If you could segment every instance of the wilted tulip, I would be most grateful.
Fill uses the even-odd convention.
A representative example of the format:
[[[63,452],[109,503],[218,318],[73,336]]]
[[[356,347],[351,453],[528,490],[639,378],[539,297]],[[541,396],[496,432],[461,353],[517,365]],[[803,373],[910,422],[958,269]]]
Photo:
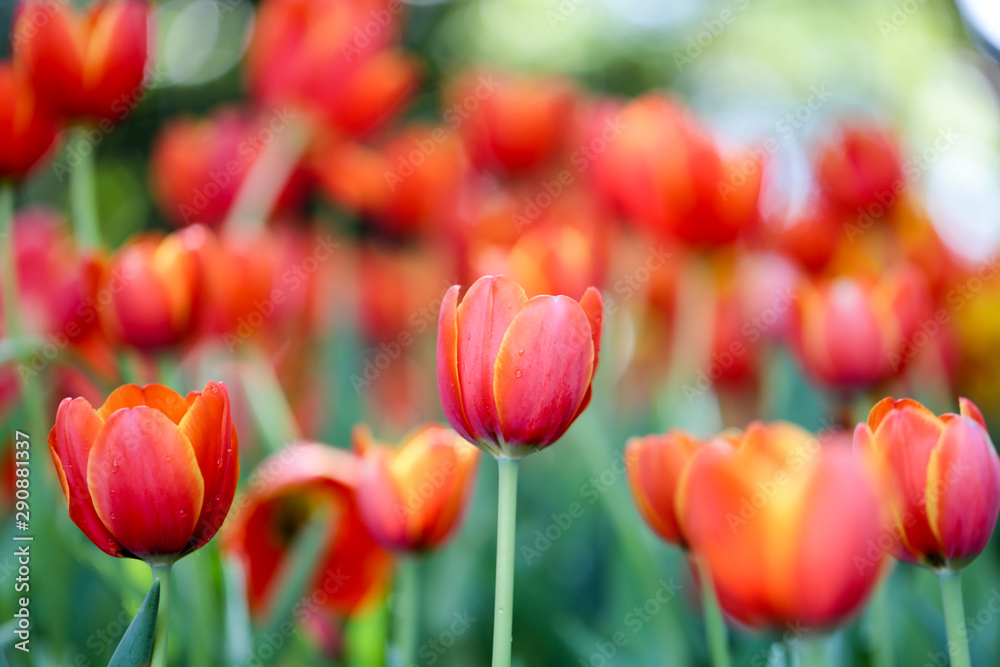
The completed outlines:
[[[293,545],[316,511],[329,510],[330,528],[315,572],[309,573],[304,599],[312,602],[306,607],[347,615],[359,610],[385,590],[392,570],[392,556],[376,543],[362,522],[357,506],[357,492],[362,466],[360,458],[347,451],[315,443],[296,443],[264,460],[250,479],[248,494],[242,498],[222,538],[222,547],[240,559],[244,567],[251,613],[256,617],[266,617],[280,592],[278,588]]]
[[[639,438],[632,438],[627,444],[625,451],[626,470],[633,498],[641,514],[649,526],[663,539],[684,549],[689,547],[678,513],[677,493],[689,464],[704,446],[703,442],[680,430],[675,430],[663,435],[651,435]]]
[[[855,448],[874,454],[885,466],[895,485],[893,499],[896,528],[899,539],[898,557],[936,569],[960,570],[976,558],[989,542],[1000,513],[1000,459],[987,432],[981,411],[970,401],[960,398],[960,414],[943,414],[939,418],[915,400],[885,398],[873,407],[866,423],[859,424],[855,432]]]
[[[521,286],[506,276],[485,276],[474,283],[459,304],[460,287],[456,284],[447,291],[440,313],[437,356],[439,392],[446,418],[461,435],[495,457],[517,459],[557,441],[589,403],[592,382],[598,364],[603,306],[601,295],[594,287],[588,288],[579,303],[566,296],[537,296],[529,300]]]
[[[104,404],[96,410],[84,398],[62,400],[48,443],[68,506],[70,517],[95,545],[109,555],[142,559],[153,565],[170,563],[206,544],[220,528],[232,503],[239,474],[238,441],[231,417],[227,385],[210,381],[202,392],[190,392],[186,399],[164,385],[123,385],[110,394]]]
[[[873,124],[856,123],[843,125],[820,149],[816,161],[816,175],[820,188],[830,201],[855,215],[866,212],[877,219],[893,207],[905,189],[906,183],[903,177],[899,150],[892,135],[885,129]]]
[[[20,71],[9,62],[0,62],[0,143],[4,148],[0,153],[0,179],[6,178],[19,179],[25,176],[50,150],[55,143],[60,128],[54,114],[37,103],[35,95]]]
[[[17,12],[12,37],[15,59],[23,65],[41,103],[68,120],[124,121],[144,93],[143,85],[147,56],[147,4],[142,0],[113,0],[95,3],[83,14],[78,13],[71,3],[60,3],[43,0],[24,0]]]
[[[421,552],[439,547],[455,532],[472,492],[480,451],[450,430],[434,423],[420,428],[396,450],[374,442],[368,428],[360,427],[355,430],[355,447],[363,457],[363,463],[358,488],[358,504],[363,521],[376,540],[388,549],[407,552]]]
[[[745,432],[713,441],[691,463],[679,496],[681,522],[693,550],[708,565],[722,608],[732,617],[746,625],[784,627],[788,622],[811,630],[838,625],[859,610],[879,580],[886,554],[882,551],[869,552],[870,544],[877,543],[883,531],[882,500],[866,463],[852,455],[849,448],[832,442],[822,446],[811,434],[793,424],[777,423],[752,423]]]
[[[198,299],[202,280],[198,257],[195,251],[197,237],[206,233],[203,227],[190,227],[163,238],[145,236],[132,241],[118,250],[108,266],[102,281],[102,293],[108,295],[110,302],[100,309],[102,325],[110,338],[144,350],[165,347],[179,343],[194,330]]]

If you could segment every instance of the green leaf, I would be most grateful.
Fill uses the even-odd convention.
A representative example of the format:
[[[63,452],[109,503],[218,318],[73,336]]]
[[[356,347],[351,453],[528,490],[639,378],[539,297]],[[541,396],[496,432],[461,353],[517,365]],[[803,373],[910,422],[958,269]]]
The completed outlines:
[[[155,633],[157,613],[160,595],[160,584],[159,579],[155,579],[142,605],[130,624],[109,663],[108,667],[139,667],[150,664]]]

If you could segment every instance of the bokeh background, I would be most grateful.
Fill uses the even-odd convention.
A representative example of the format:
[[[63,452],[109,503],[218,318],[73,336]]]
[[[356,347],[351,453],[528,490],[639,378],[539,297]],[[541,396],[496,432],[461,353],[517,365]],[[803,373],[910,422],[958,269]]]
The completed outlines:
[[[602,357],[591,406],[560,442],[522,465],[517,530],[515,664],[526,666],[707,664],[697,589],[680,553],[655,539],[632,506],[621,462],[626,438],[681,426],[703,436],[756,419],[787,419],[814,430],[857,422],[881,395],[914,396],[936,411],[955,410],[958,394],[977,401],[992,428],[1000,427],[1000,284],[995,263],[1000,244],[1000,68],[973,48],[950,1],[472,0],[392,4],[392,25],[373,30],[415,68],[404,102],[360,131],[310,138],[285,202],[271,223],[282,259],[261,279],[256,248],[245,251],[242,269],[225,263],[219,283],[250,301],[252,279],[279,286],[285,270],[316,265],[290,293],[294,311],[252,336],[193,341],[147,357],[120,345],[98,360],[72,346],[41,365],[49,424],[63,395],[102,396],[122,378],[161,379],[185,391],[222,378],[232,387],[245,481],[260,460],[297,436],[349,448],[352,426],[365,421],[384,439],[397,438],[425,420],[441,420],[433,362],[437,314],[446,287],[492,272],[511,272],[532,290],[580,296],[588,283],[601,286],[608,308]],[[193,200],[208,184],[197,170],[264,136],[295,144],[299,114],[285,124],[282,109],[248,93],[247,50],[271,0],[169,0],[153,5],[151,87],[122,123],[95,143],[99,225],[111,250],[144,232],[171,232],[184,221],[221,225],[216,196]],[[150,584],[142,562],[112,560],[94,548],[67,518],[41,433],[33,433],[33,666],[104,665]],[[752,228],[710,248],[665,237],[635,215],[647,191],[626,157],[649,139],[668,163],[683,141],[626,124],[592,145],[629,100],[644,96],[672,96],[721,152],[758,149],[743,176],[762,180]],[[902,268],[916,272],[926,299],[906,338],[874,353],[877,364],[902,354],[907,360],[862,388],[818,377],[793,330],[807,284],[847,275],[882,286]],[[487,665],[492,627],[496,470],[484,463],[466,519],[456,539],[424,561],[420,665]],[[266,637],[248,633],[217,540],[175,566],[172,665],[327,664],[333,659],[311,631],[296,631],[269,660],[260,656]],[[868,228],[858,210],[831,212],[821,204],[814,164],[841,125],[858,120],[875,125],[895,144],[906,189]],[[936,578],[926,571],[899,565],[888,583],[889,615],[864,613],[835,639],[842,664],[873,664],[873,636],[888,632],[900,665],[930,665],[945,642]],[[1000,551],[995,543],[965,573],[966,612],[982,629],[970,635],[974,665],[1000,661],[1000,621],[989,602],[1000,599]],[[459,109],[473,99],[524,140],[527,168],[500,168],[480,156]],[[350,648],[332,664],[381,665],[392,595],[342,625],[332,643]],[[69,205],[62,165],[77,145],[70,141],[19,190],[17,206],[60,226]],[[788,665],[779,633],[734,632],[734,662],[741,665]],[[4,438],[29,421],[9,381],[0,408]],[[430,165],[400,191],[387,187],[386,171],[400,170],[415,153]],[[0,557],[0,602],[13,609],[11,548]],[[827,325],[835,333],[860,326],[849,309],[830,313]],[[57,258],[42,271],[35,297],[41,303],[59,269]],[[390,76],[381,71],[350,92],[360,100]],[[718,174],[720,182],[743,183],[736,161]],[[0,30],[9,33],[14,3],[2,0]],[[262,136],[252,118],[278,119],[277,132]],[[12,544],[11,508],[4,503],[3,544]],[[0,626],[0,643],[11,660],[12,625]],[[336,246],[328,258],[303,265],[324,243]],[[518,224],[542,200],[541,223]],[[230,312],[233,332],[254,309]],[[619,631],[628,639],[609,656],[608,641]],[[447,132],[447,140],[425,144],[435,126]],[[274,77],[295,76],[273,56]],[[558,195],[551,191],[562,172],[570,174]],[[594,159],[572,160],[589,147]],[[670,601],[650,603],[668,588]],[[8,354],[5,374],[18,367]]]

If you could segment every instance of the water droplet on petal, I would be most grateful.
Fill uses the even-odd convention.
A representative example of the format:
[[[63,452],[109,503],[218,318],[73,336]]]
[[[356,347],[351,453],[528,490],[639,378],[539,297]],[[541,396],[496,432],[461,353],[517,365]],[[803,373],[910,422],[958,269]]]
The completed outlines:
[[[525,349],[521,348],[518,353],[519,355],[523,356],[525,351],[523,350]]]
[[[515,377],[519,378],[522,376],[522,372],[519,368],[515,373]]]
[[[210,502],[206,504],[204,509],[205,509],[206,512],[210,512],[211,511],[213,507],[213,503]]]
[[[168,455],[165,458],[165,459],[167,462],[171,462],[172,460],[172,456]]]
[[[182,509],[180,510],[179,511],[179,515],[183,517],[184,516],[186,515],[186,510]]]
[[[114,520],[116,518],[116,514],[113,512],[109,514],[110,518],[110,519]]]
[[[218,393],[218,389],[217,386],[213,385],[211,388],[211,392],[214,393]]]
[[[109,546],[114,546],[115,544],[115,542],[113,538],[109,537],[106,541]]]
[[[223,461],[221,457],[217,458],[217,467],[221,467]]]

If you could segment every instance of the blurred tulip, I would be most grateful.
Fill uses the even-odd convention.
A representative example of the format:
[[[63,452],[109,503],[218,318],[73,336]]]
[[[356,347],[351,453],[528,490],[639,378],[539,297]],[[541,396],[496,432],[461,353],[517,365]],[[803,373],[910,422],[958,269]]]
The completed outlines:
[[[19,179],[26,175],[48,154],[55,143],[60,129],[56,119],[49,110],[39,105],[31,88],[17,68],[9,62],[0,62],[0,143],[4,148],[0,155],[0,179],[8,178]]]
[[[818,272],[824,269],[834,256],[840,243],[845,237],[838,215],[828,207],[815,203],[801,215],[789,220],[781,221],[780,226],[768,228],[764,233],[768,247],[785,255],[805,270],[811,272]]]
[[[403,6],[388,0],[267,0],[261,4],[254,34],[247,56],[247,69],[250,88],[254,96],[264,104],[292,106],[313,116],[339,135],[359,136],[369,133],[390,119],[401,107],[413,91],[418,77],[416,64],[411,58],[392,48],[398,37],[398,13]]]
[[[752,423],[744,433],[733,433],[713,441],[692,461],[678,496],[680,521],[694,552],[708,565],[721,607],[734,619],[751,626],[783,627],[788,623],[807,629],[823,629],[842,623],[859,610],[879,580],[887,555],[881,550],[870,551],[882,533],[882,503],[871,472],[861,460],[853,457],[848,447],[833,443],[822,446],[811,434],[789,423]]]
[[[516,172],[529,170],[552,160],[565,143],[575,102],[572,86],[566,80],[527,77],[493,71],[472,70],[462,75],[450,89],[446,102],[445,121],[458,127],[472,160],[478,167]]]
[[[430,424],[420,428],[395,450],[374,442],[367,427],[356,427],[354,435],[355,449],[362,455],[363,464],[358,487],[358,502],[361,516],[367,528],[379,543],[392,550],[407,552],[421,552],[441,547],[456,530],[472,494],[480,451],[452,431],[436,424]]]
[[[359,514],[356,495],[362,467],[361,459],[350,452],[315,443],[296,443],[264,460],[250,479],[248,494],[239,500],[238,507],[222,536],[223,548],[241,560],[246,573],[250,611],[256,617],[266,617],[279,591],[278,586],[292,546],[311,516],[323,508],[333,508],[328,536],[316,571],[308,577],[305,598],[315,602],[311,607],[330,610],[342,615],[352,614],[375,600],[385,589],[391,576],[392,556],[377,544],[365,527]]]
[[[689,546],[678,515],[677,493],[688,466],[698,452],[703,449],[704,443],[683,431],[675,430],[663,435],[653,435],[630,439],[625,448],[625,462],[628,479],[633,498],[642,516],[650,527],[664,540],[686,550]]]
[[[170,563],[206,544],[220,528],[232,503],[239,475],[238,442],[230,414],[229,392],[224,384],[209,382],[202,392],[190,392],[186,398],[161,385],[125,385],[115,390],[97,411],[84,398],[62,400],[48,442],[69,509],[70,517],[95,545],[109,555],[142,559],[154,565]]]
[[[181,226],[197,223],[215,227],[223,222],[242,184],[267,143],[266,138],[283,128],[281,119],[250,115],[236,108],[224,107],[205,119],[182,117],[168,123],[157,138],[151,159],[151,170],[154,189],[162,209],[173,224]],[[290,179],[279,198],[278,209],[293,207],[301,197],[303,186],[302,177]]]
[[[875,282],[862,277],[843,276],[832,279],[804,279],[797,290],[792,330],[793,346],[804,368],[818,380],[835,387],[863,388],[899,374],[912,359],[915,351],[907,347],[923,319],[930,315],[929,297],[921,276],[912,270],[900,269],[886,274]]]
[[[462,436],[498,458],[518,459],[557,441],[590,402],[592,381],[597,369],[604,304],[597,289],[590,286],[579,303],[566,296],[537,296],[529,300],[521,286],[506,276],[485,276],[472,285],[459,305],[460,285],[449,288],[441,308],[438,335],[438,386],[444,412],[450,423]]]
[[[78,13],[70,3],[57,3],[46,0],[23,0],[17,11],[12,37],[16,60],[23,65],[41,103],[67,120],[100,120],[108,122],[124,120],[145,93],[143,84],[147,57],[147,4],[142,0],[110,0],[93,4],[84,14]]]
[[[959,398],[961,414],[943,414],[939,418],[915,400],[884,398],[872,408],[867,423],[859,424],[855,432],[855,448],[875,455],[884,463],[894,482],[893,511],[900,544],[897,557],[935,569],[960,570],[981,554],[991,537],[1000,511],[1000,459],[987,432],[982,414],[970,400]]]
[[[865,212],[860,210],[871,208],[867,212],[875,218],[879,218],[892,208],[906,187],[898,148],[894,138],[887,129],[868,123],[843,124],[837,131],[819,150],[816,159],[816,176],[820,187],[829,200],[853,214]]]
[[[713,140],[679,104],[663,96],[651,94],[628,102],[613,119],[609,119],[600,137],[604,151],[593,151],[598,171],[605,181],[600,188],[612,202],[655,237],[668,237],[696,247],[715,247],[730,243],[759,220],[758,203],[764,164],[750,155],[723,156]]]
[[[167,347],[181,342],[195,330],[202,279],[196,247],[206,229],[194,226],[162,238],[147,235],[131,241],[116,252],[102,278],[102,293],[108,295],[109,303],[100,310],[102,324],[110,339],[145,350]]]

